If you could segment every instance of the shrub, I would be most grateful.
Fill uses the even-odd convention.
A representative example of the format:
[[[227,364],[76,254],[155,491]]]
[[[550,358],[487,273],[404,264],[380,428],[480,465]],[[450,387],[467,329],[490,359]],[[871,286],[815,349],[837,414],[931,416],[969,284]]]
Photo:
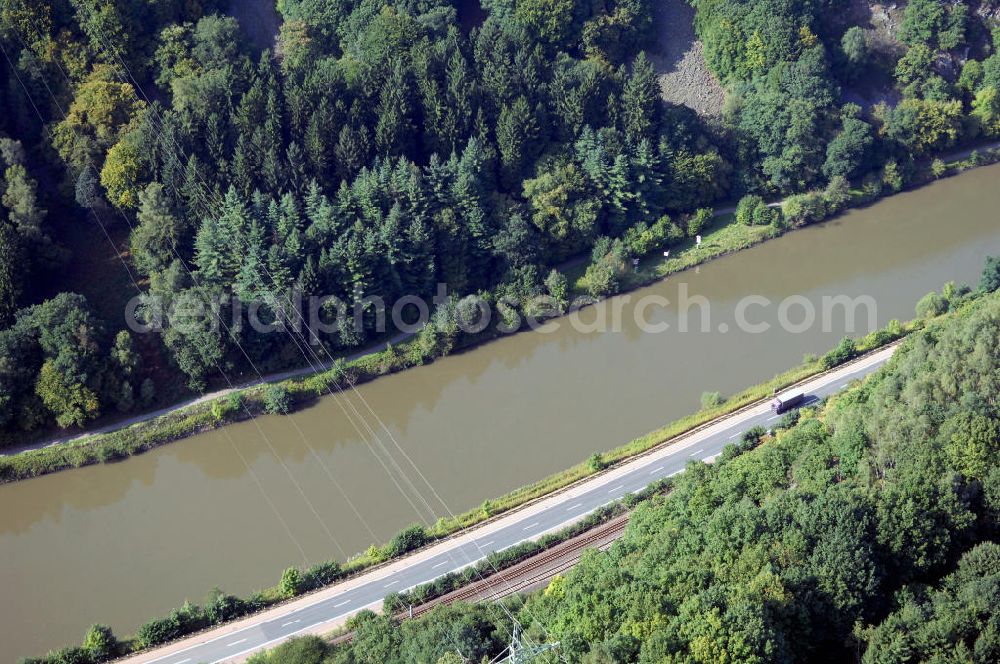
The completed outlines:
[[[265,387],[263,392],[264,410],[269,414],[286,414],[291,406],[290,394],[287,388],[282,384],[270,384]]]
[[[112,657],[117,654],[118,643],[112,632],[111,628],[105,625],[97,624],[91,626],[86,635],[83,644],[83,649],[89,653],[91,659],[98,662],[102,662]]]
[[[822,359],[823,365],[827,370],[846,362],[856,356],[857,350],[854,340],[849,337],[844,337],[835,348],[824,355]]]
[[[340,564],[335,561],[326,561],[328,562],[319,563],[309,568],[304,575],[303,582],[304,587],[310,590],[326,586],[337,580],[342,575],[342,569]]]
[[[800,409],[793,409],[783,414],[781,418],[777,422],[775,426],[776,429],[790,429],[797,424],[801,416]]]
[[[288,640],[267,653],[260,661],[270,664],[321,664],[327,655],[329,649],[325,641],[316,636],[299,636]]]
[[[398,532],[390,541],[385,550],[386,555],[390,557],[396,557],[418,548],[426,544],[430,539],[425,528],[418,524],[414,524]]]
[[[694,237],[710,224],[714,215],[714,211],[710,208],[700,208],[688,219],[687,226],[687,233],[688,237]]]
[[[833,212],[839,211],[850,202],[851,198],[850,183],[844,176],[834,176],[830,181],[824,191],[823,197],[828,207],[828,211]]]
[[[930,167],[931,172],[934,178],[939,178],[943,176],[947,171],[947,167],[944,161],[939,158],[935,158],[932,163]]]
[[[606,467],[606,463],[603,457],[600,453],[594,453],[588,458],[587,465],[591,472],[598,472]]]
[[[391,615],[401,611],[408,605],[401,594],[397,592],[389,592],[383,599],[383,614]]]
[[[569,286],[566,277],[556,269],[552,269],[546,278],[544,284],[549,294],[558,304],[561,309],[565,308],[568,303]]]
[[[929,292],[918,301],[915,309],[917,316],[925,319],[937,316],[944,313],[948,310],[948,301],[944,296],[936,292]]]
[[[135,638],[136,645],[141,649],[163,644],[182,635],[181,625],[176,613],[164,618],[155,618],[142,625],[136,633]]]
[[[894,161],[889,161],[884,165],[882,173],[882,182],[889,187],[895,192],[899,192],[905,184],[903,176],[898,164]]]
[[[992,292],[1000,289],[1000,257],[987,256],[981,275],[979,286],[980,290],[986,292]]]
[[[247,603],[243,600],[235,596],[226,594],[216,589],[210,595],[204,607],[205,617],[210,624],[220,624],[225,622],[245,615],[248,611]]]
[[[763,198],[759,195],[751,194],[742,197],[738,203],[735,214],[736,221],[745,225],[753,225],[755,212],[759,207],[765,205]]]
[[[226,397],[227,406],[231,412],[238,411],[244,407],[245,399],[245,394],[241,391],[232,391]]]
[[[283,597],[289,598],[298,595],[302,590],[303,580],[301,571],[295,566],[287,568],[283,571],[279,585],[279,589]]]
[[[702,393],[700,400],[702,409],[708,409],[719,406],[723,403],[723,399],[719,391],[706,391]]]
[[[618,279],[614,267],[608,262],[603,260],[597,263],[592,263],[587,269],[584,277],[588,293],[592,296],[596,298],[609,295],[617,292],[619,288]]]
[[[762,426],[758,425],[751,428],[744,432],[741,437],[741,447],[743,451],[752,449],[758,446],[763,438],[767,435],[767,430]]]

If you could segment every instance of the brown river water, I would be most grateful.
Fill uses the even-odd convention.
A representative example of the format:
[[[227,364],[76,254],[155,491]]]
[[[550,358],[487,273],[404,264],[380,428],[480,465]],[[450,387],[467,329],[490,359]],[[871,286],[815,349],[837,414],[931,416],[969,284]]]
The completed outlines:
[[[0,487],[0,653],[4,662],[80,641],[90,623],[107,622],[120,635],[188,600],[200,602],[213,586],[241,595],[276,582],[283,567],[355,553],[428,515],[421,498],[439,515],[463,511],[698,409],[703,390],[733,393],[797,364],[806,353],[822,353],[845,335],[844,309],[835,309],[823,331],[822,297],[870,295],[877,305],[877,323],[911,317],[916,299],[950,279],[975,284],[986,254],[1000,254],[1000,167],[978,169],[743,251],[581,312],[585,324],[619,306],[624,316],[619,331],[579,332],[564,318],[537,332],[519,333],[434,363],[363,385],[345,408],[331,397],[289,417],[265,417],[174,443],[120,463],[78,469]],[[642,332],[633,320],[637,300],[655,294],[677,302],[681,283],[710,302],[710,332],[679,332],[676,307],[649,306],[646,320],[672,324],[666,333]],[[778,302],[793,295],[805,296],[817,311],[817,323],[805,332],[785,331],[778,324]],[[771,330],[756,334],[736,331],[736,304],[747,295],[765,296],[773,305],[748,307],[747,320],[771,323]],[[788,318],[796,323],[804,319],[802,302],[789,307]],[[862,307],[854,336],[869,331]],[[690,329],[699,329],[701,308],[694,307]]]

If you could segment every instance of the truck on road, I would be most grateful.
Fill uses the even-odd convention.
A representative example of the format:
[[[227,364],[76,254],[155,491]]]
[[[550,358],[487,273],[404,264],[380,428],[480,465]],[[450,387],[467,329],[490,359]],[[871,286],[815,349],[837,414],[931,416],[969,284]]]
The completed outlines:
[[[788,410],[797,406],[803,402],[806,396],[803,390],[799,389],[794,389],[775,396],[771,402],[771,408],[774,413],[779,414],[786,412]]]

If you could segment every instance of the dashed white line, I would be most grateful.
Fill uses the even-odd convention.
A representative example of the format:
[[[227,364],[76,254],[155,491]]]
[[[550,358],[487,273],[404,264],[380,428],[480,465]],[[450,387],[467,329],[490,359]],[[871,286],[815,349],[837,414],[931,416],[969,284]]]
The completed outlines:
[[[494,544],[494,540],[490,540],[489,542],[486,542],[478,546],[484,547],[487,546]]]
[[[720,454],[715,454],[702,458],[702,462],[709,463],[715,460],[719,455]]]
[[[843,383],[836,388],[838,389],[842,389],[846,387],[849,383]]]
[[[624,485],[618,485],[607,492],[608,494],[612,494],[624,488]]]
[[[693,457],[703,452],[704,450],[705,449],[701,448],[689,454],[690,457]]]
[[[566,507],[566,511],[571,511],[582,506],[582,503],[577,503],[567,508]]]
[[[677,470],[669,474],[667,477],[672,477],[677,475],[684,471],[681,470]]]
[[[185,658],[187,659],[180,660],[174,664],[184,664],[191,661],[191,658]]]
[[[729,437],[730,440],[737,437],[741,435],[742,432],[738,432]]]
[[[344,601],[333,605],[334,609],[345,605],[350,603],[351,600],[346,600]]]
[[[285,627],[301,622],[299,621],[301,620],[297,619],[282,624],[281,627]]]
[[[774,416],[767,418],[767,421],[771,421],[781,416],[776,414]]]
[[[245,638],[234,642],[227,644],[227,647],[232,647],[238,645],[248,640]]]
[[[440,562],[432,566],[432,569],[445,565],[448,561],[446,560],[441,562]]]
[[[664,466],[661,466],[654,469],[649,472],[650,475],[656,474],[664,469]]]
[[[398,583],[399,582],[398,578],[397,580],[394,580],[384,585],[383,587],[387,588]]]
[[[538,526],[539,525],[538,521],[533,523],[527,526],[521,530],[526,531]]]

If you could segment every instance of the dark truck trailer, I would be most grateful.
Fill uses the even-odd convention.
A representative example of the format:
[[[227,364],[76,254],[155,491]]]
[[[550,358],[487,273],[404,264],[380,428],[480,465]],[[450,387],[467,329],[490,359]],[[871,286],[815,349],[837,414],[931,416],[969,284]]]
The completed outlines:
[[[805,398],[805,394],[803,390],[799,389],[794,389],[775,396],[771,403],[771,408],[774,413],[779,414],[783,413],[797,406],[803,402]]]

